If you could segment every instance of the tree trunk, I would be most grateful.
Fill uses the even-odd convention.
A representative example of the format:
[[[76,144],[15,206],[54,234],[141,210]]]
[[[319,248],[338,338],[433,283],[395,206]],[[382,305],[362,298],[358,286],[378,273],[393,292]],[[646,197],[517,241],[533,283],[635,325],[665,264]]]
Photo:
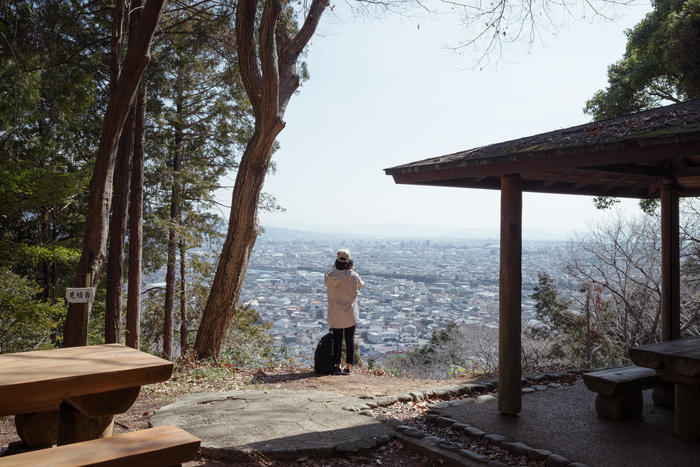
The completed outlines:
[[[181,355],[185,354],[188,348],[187,331],[188,322],[187,318],[186,281],[186,254],[184,242],[181,239],[179,244],[180,258],[180,339]]]
[[[113,192],[113,206],[109,234],[109,251],[107,267],[107,283],[105,313],[105,343],[121,343],[122,337],[122,321],[124,262],[124,246],[126,234],[127,215],[129,192],[129,183],[132,153],[133,153],[135,112],[133,106],[121,134],[117,160],[115,166],[115,181],[116,188]]]
[[[135,349],[139,349],[141,300],[142,262],[142,249],[143,231],[142,227],[143,207],[144,148],[146,101],[146,88],[145,83],[140,88],[136,103],[134,146],[130,187],[129,220],[129,258],[128,281],[127,317],[126,324],[127,330],[126,345]]]
[[[163,327],[163,353],[166,359],[172,359],[173,320],[176,258],[177,252],[177,232],[176,227],[180,222],[180,188],[179,173],[182,167],[182,146],[183,142],[182,109],[182,98],[178,94],[175,129],[175,145],[174,149],[171,202],[169,224],[168,250],[166,280],[166,286]]]
[[[86,227],[81,255],[76,274],[75,284],[81,287],[87,274],[91,274],[91,285],[95,286],[98,282],[105,255],[113,176],[118,140],[128,114],[142,75],[150,59],[150,43],[159,20],[165,0],[148,0],[142,10],[140,22],[126,55],[118,80],[111,93],[102,126],[101,136],[89,189]],[[88,315],[82,311],[86,308],[81,304],[69,304],[64,330],[64,345],[69,346],[87,345],[87,337]]]
[[[296,71],[296,64],[299,56],[314,33],[323,12],[328,5],[328,0],[313,0],[303,25],[293,38],[284,21],[278,21],[281,10],[280,0],[266,0],[259,23],[255,18],[258,12],[258,0],[239,0],[236,13],[236,43],[241,77],[252,106],[255,120],[255,129],[241,159],[233,191],[228,231],[212,286],[197,334],[195,348],[198,358],[218,358],[227,332],[234,315],[251,255],[259,229],[257,212],[261,190],[270,162],[271,152],[275,139],[284,127],[283,117],[290,98],[299,85],[299,77]],[[259,24],[257,41],[255,35],[256,24]]]

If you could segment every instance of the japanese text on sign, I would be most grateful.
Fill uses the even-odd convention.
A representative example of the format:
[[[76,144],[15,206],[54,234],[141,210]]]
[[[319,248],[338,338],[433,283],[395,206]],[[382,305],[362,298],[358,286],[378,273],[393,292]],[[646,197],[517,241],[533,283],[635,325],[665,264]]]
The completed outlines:
[[[94,299],[94,295],[95,287],[87,287],[83,288],[66,288],[66,298],[69,303],[91,303]]]

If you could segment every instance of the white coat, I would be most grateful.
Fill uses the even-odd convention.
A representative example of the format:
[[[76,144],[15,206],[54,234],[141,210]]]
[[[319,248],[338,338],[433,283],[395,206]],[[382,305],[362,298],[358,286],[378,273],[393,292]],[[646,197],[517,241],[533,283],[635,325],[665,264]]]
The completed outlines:
[[[355,326],[359,317],[359,308],[356,299],[364,283],[358,274],[351,270],[337,270],[334,265],[324,276],[324,281],[327,288],[328,302],[328,311],[327,318],[330,328],[341,329]]]

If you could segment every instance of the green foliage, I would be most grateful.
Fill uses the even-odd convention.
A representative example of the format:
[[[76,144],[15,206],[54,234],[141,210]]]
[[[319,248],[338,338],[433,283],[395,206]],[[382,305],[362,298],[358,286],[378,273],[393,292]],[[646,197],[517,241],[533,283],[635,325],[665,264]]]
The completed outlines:
[[[232,364],[239,367],[254,366],[269,366],[274,356],[273,346],[274,340],[269,331],[271,327],[270,323],[265,323],[261,321],[259,313],[251,307],[245,306],[238,308],[233,318],[222,354],[223,358]]]
[[[80,251],[74,248],[67,248],[56,244],[44,245],[29,245],[22,243],[18,243],[14,245],[16,249],[13,253],[15,258],[22,262],[31,264],[34,266],[38,266],[46,262],[68,265],[76,265],[80,257]]]
[[[582,291],[586,296],[582,311],[572,310],[571,301],[564,301],[559,295],[554,279],[546,273],[538,273],[538,283],[533,289],[531,296],[535,301],[535,317],[543,324],[525,329],[525,334],[528,338],[546,340],[549,345],[546,357],[575,366],[607,366],[619,363],[624,359],[624,345],[610,330],[613,326],[613,311],[602,295],[602,287],[588,285]]]
[[[669,101],[674,102],[700,98],[700,0],[657,0],[653,2],[654,9],[642,21],[626,32],[628,39],[626,51],[622,59],[608,67],[608,86],[603,90],[599,90],[585,103],[584,112],[598,121],[660,106]],[[594,204],[597,209],[607,209],[619,201],[611,197],[595,197]],[[640,208],[647,214],[653,213],[658,205],[658,200],[640,200]]]
[[[658,106],[665,101],[677,102],[700,97],[700,43],[698,39],[700,32],[700,0],[658,0],[652,3],[654,8],[641,22],[626,32],[628,39],[626,50],[622,59],[608,68],[608,87],[596,93],[585,105],[584,112],[599,120],[618,116]]]
[[[616,204],[620,202],[617,198],[602,196],[598,196],[593,198],[593,203],[596,209],[603,210],[610,209]]]
[[[482,346],[483,342],[473,334],[467,335],[456,323],[450,322],[443,329],[433,330],[429,343],[421,347],[393,356],[385,366],[388,372],[395,376],[437,378],[448,378],[482,373],[493,368],[485,363],[488,358],[484,358],[475,351],[474,345]],[[476,332],[489,334],[482,329]]]
[[[16,275],[6,267],[0,266],[0,329],[0,353],[17,352],[52,347],[56,345],[56,331],[65,315],[65,310],[62,299],[54,304],[38,298],[43,292],[40,287],[27,278]]]
[[[535,300],[535,318],[541,322],[541,326],[528,328],[527,332],[534,337],[545,338],[556,334],[560,331],[565,331],[573,326],[575,323],[567,312],[570,302],[561,300],[558,293],[555,281],[548,273],[538,273],[538,283],[533,289],[533,293],[529,296]]]

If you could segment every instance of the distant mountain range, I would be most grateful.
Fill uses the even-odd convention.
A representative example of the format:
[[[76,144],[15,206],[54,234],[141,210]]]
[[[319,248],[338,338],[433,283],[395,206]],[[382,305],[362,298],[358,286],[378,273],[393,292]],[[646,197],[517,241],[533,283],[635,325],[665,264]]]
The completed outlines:
[[[330,226],[328,231],[321,231],[302,229],[296,229],[272,226],[263,226],[262,238],[272,240],[300,240],[385,239],[443,240],[476,239],[499,240],[499,231],[491,229],[462,229],[439,226],[438,227],[399,225],[386,224],[382,225],[348,226],[347,231],[341,232],[342,228],[335,226]],[[559,232],[549,232],[538,229],[530,229],[523,232],[523,240],[559,241],[567,240],[571,235]]]

